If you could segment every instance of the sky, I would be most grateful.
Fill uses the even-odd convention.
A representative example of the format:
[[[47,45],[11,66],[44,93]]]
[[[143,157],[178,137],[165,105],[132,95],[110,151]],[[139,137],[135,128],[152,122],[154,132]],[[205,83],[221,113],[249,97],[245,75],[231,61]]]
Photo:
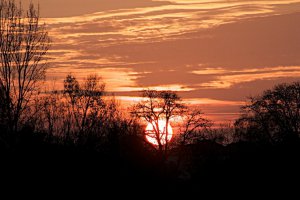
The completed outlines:
[[[145,88],[154,89],[166,89],[178,91],[186,102],[200,106],[209,117],[218,122],[232,120],[237,117],[240,107],[248,97],[257,95],[279,83],[298,81],[300,76],[300,0],[155,0],[22,0],[24,8],[31,1],[35,3],[39,2],[41,15],[46,24],[53,42],[49,55],[50,68],[47,74],[47,81],[53,81],[60,87],[63,80],[69,72],[81,79],[89,74],[97,74],[103,77],[106,84],[106,90],[112,92],[126,104],[139,100],[131,97],[139,95],[138,91]]]

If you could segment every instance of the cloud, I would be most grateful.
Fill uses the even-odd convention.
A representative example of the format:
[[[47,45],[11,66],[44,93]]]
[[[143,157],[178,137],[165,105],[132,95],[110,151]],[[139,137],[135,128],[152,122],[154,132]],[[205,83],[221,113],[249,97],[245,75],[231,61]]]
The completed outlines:
[[[65,66],[58,68],[52,68],[48,70],[47,77],[48,86],[53,84],[55,81],[56,88],[63,88],[63,81],[67,75],[71,73],[73,75],[81,82],[89,75],[95,74],[101,77],[105,83],[110,83],[106,85],[106,90],[110,92],[119,91],[127,91],[129,88],[134,90],[135,88],[130,86],[136,85],[135,80],[139,75],[128,68],[99,68],[95,69],[91,68],[87,69],[79,68],[75,68],[71,66]]]
[[[300,66],[278,66],[280,67],[258,68],[239,70],[228,70],[219,68],[215,69],[210,68],[202,70],[197,71],[193,71],[192,73],[201,75],[206,74],[217,75],[215,80],[198,85],[201,87],[215,89],[229,88],[236,84],[239,84],[245,82],[251,82],[259,80],[272,80],[280,78],[285,78],[300,77]]]
[[[164,1],[140,0],[62,0],[22,0],[22,4],[26,9],[31,1],[36,5],[40,3],[41,9],[41,13],[43,17],[49,17],[53,18],[58,17],[65,17],[78,16],[92,13],[102,11],[115,10],[120,9],[142,7],[157,6],[166,4],[170,4],[170,2]]]
[[[151,39],[158,38],[195,31],[201,28],[210,28],[222,24],[234,21],[238,18],[244,18],[250,15],[257,15],[261,14],[272,13],[272,7],[270,2],[262,4],[261,3],[253,4],[253,2],[245,1],[232,1],[228,2],[211,3],[191,4],[179,4],[161,5],[149,7],[114,10],[110,10],[72,17],[56,18],[45,19],[49,25],[56,27],[53,31],[68,29],[78,34],[78,24],[86,31],[79,35],[85,35],[89,34],[87,30],[93,31],[95,27],[102,32],[110,31],[111,26],[116,27],[121,34],[129,36],[135,35],[134,36]],[[85,25],[89,29],[84,29]],[[59,34],[61,35],[68,36],[64,34]],[[106,26],[108,22],[110,25]]]
[[[207,110],[208,113],[237,113],[239,103],[247,96],[258,93],[277,83],[299,79],[300,53],[300,28],[297,24],[300,19],[300,0],[255,1],[245,0],[174,0],[164,1],[134,0],[128,1],[115,0],[83,1],[75,0],[69,8],[76,8],[74,12],[63,13],[60,9],[59,2],[55,5],[56,10],[50,12],[51,6],[45,8],[49,16],[54,18],[45,18],[48,25],[48,29],[54,43],[49,55],[51,66],[49,73],[49,79],[57,79],[60,83],[67,73],[72,72],[82,78],[88,73],[95,73],[102,75],[107,85],[107,89],[121,95],[132,96],[137,95],[137,91],[144,88],[177,90],[183,97],[200,101],[204,99],[210,99],[205,107],[213,109],[213,104],[219,108],[213,111]],[[80,9],[83,2],[88,8]],[[49,5],[56,1],[45,0]],[[226,101],[233,102],[229,106]]]

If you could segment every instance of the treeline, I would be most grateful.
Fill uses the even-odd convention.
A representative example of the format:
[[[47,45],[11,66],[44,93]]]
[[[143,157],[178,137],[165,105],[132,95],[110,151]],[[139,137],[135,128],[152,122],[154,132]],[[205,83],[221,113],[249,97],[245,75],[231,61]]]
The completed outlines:
[[[106,98],[104,84],[100,78],[93,75],[86,78],[82,83],[78,82],[74,76],[68,75],[64,81],[64,89],[41,94],[37,98],[33,98],[30,109],[18,124],[18,130],[11,129],[8,117],[2,112],[0,120],[1,132],[1,154],[10,157],[16,156],[20,159],[42,159],[49,165],[59,162],[64,165],[79,165],[92,166],[90,173],[101,177],[109,171],[109,177],[125,179],[163,181],[174,184],[189,183],[197,183],[201,185],[201,180],[209,181],[217,177],[230,178],[251,178],[259,176],[265,176],[271,179],[273,170],[283,170],[287,173],[297,177],[296,169],[300,153],[299,138],[299,109],[300,83],[278,85],[274,89],[265,91],[262,95],[251,98],[241,109],[241,116],[233,124],[223,125],[218,128],[213,127],[211,121],[207,120],[199,109],[191,108],[182,102],[176,92],[145,90],[142,94],[144,99],[124,113],[113,98]],[[181,116],[181,123],[175,125],[178,131],[171,141],[161,142],[166,132],[159,130],[154,130],[158,145],[154,145],[147,141],[144,122],[147,118],[150,123],[161,117],[166,118],[166,113],[170,118]],[[283,171],[276,171],[277,175],[282,175]],[[1,111],[5,110],[5,106],[0,106]],[[240,173],[244,174],[240,177],[236,175]]]

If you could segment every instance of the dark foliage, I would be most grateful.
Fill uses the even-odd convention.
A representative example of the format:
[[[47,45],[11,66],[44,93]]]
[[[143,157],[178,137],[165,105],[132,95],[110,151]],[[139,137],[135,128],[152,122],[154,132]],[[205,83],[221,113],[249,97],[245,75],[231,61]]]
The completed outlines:
[[[292,84],[282,84],[277,86],[272,90],[268,90],[259,96],[250,98],[250,102],[242,108],[243,113],[241,118],[236,121],[237,130],[243,139],[248,141],[265,142],[269,142],[273,144],[284,142],[296,142],[299,140],[300,126],[300,83],[297,82]]]

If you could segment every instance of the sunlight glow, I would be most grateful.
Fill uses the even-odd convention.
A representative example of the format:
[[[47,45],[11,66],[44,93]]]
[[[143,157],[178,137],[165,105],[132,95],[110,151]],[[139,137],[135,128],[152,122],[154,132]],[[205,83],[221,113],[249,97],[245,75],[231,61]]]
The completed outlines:
[[[160,143],[163,145],[167,144],[166,143],[166,137],[168,142],[172,139],[173,135],[173,130],[170,124],[169,123],[166,130],[166,121],[167,120],[159,120],[158,123],[158,127],[156,125],[154,121],[152,123],[148,123],[148,124],[145,130],[146,136],[147,141],[154,145],[158,145],[158,140],[160,140]],[[159,133],[159,139],[156,134],[156,133]],[[167,129],[168,131],[168,135],[166,132]],[[158,130],[156,129],[158,128]]]

